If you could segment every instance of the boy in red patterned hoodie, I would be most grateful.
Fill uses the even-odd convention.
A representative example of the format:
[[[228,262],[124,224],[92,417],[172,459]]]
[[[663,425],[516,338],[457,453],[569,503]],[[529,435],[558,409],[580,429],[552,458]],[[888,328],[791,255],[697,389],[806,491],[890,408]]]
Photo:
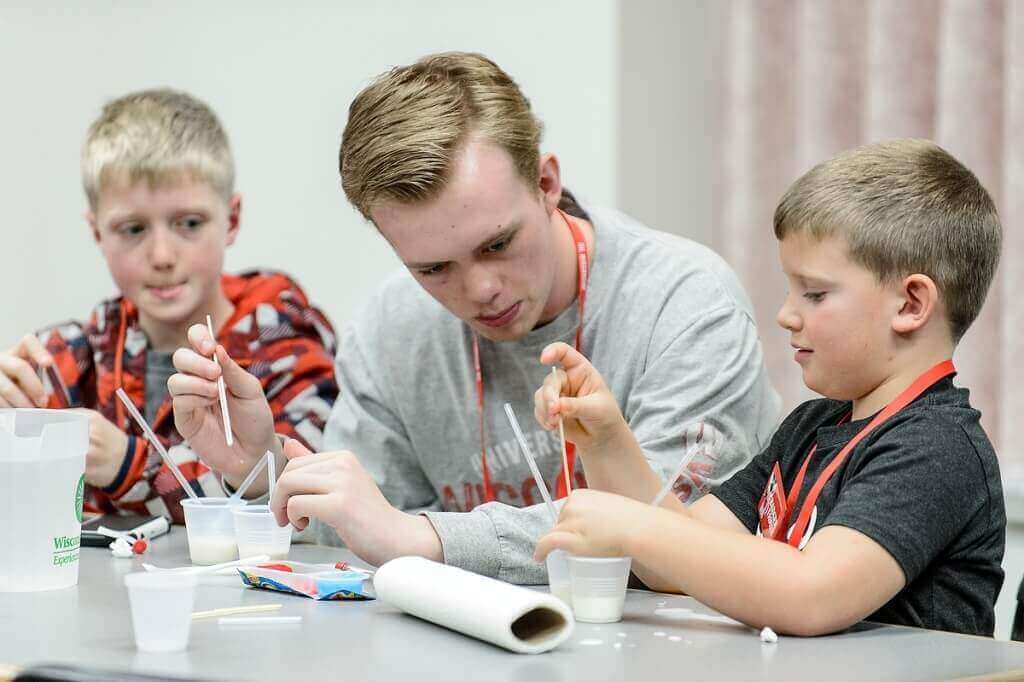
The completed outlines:
[[[276,432],[318,449],[324,424],[338,391],[333,372],[335,337],[328,319],[308,302],[302,290],[285,275],[271,272],[222,273],[224,251],[238,236],[241,200],[233,191],[234,169],[227,137],[214,113],[202,102],[185,93],[163,89],[131,93],[108,104],[89,130],[82,154],[83,183],[89,204],[85,216],[122,296],[99,303],[87,322],[59,324],[27,337],[7,353],[0,353],[0,407],[83,407],[90,415],[90,444],[86,459],[86,510],[101,512],[161,513],[183,522],[180,500],[187,495],[127,414],[114,392],[122,387],[147,419],[198,495],[222,495],[220,480],[236,485],[252,462],[211,462],[217,474],[182,439],[175,428],[166,383],[174,371],[171,354],[185,344],[187,328],[211,314],[218,340],[268,395]]]

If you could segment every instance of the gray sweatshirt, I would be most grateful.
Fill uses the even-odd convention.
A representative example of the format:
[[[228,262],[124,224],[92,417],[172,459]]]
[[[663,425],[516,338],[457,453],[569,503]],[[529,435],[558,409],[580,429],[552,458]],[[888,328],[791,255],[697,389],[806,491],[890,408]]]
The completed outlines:
[[[536,541],[552,524],[502,408],[505,401],[512,404],[550,489],[562,466],[558,435],[545,432],[532,418],[533,395],[551,369],[539,364],[540,350],[554,341],[573,342],[578,319],[577,305],[572,305],[551,322],[512,342],[479,341],[485,386],[485,423],[491,479],[498,501],[485,504],[471,333],[467,326],[441,306],[403,269],[382,284],[342,333],[336,362],[340,395],[325,429],[325,450],[353,450],[395,507],[426,514],[440,537],[446,563],[517,584],[546,583],[546,569],[531,558]],[[717,449],[717,457],[692,462],[676,492],[688,503],[723,482],[765,446],[779,419],[779,399],[768,381],[750,304],[733,272],[716,253],[691,241],[649,229],[617,211],[588,208],[596,239],[584,317],[582,350],[604,377],[652,467],[664,477],[674,472],[697,423],[709,423],[726,437],[727,447]],[[333,530],[317,523],[304,538],[330,545],[340,542]]]

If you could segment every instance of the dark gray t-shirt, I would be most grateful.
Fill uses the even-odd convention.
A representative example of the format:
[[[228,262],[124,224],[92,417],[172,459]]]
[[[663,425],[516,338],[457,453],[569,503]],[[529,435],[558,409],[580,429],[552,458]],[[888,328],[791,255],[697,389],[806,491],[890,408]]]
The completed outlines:
[[[168,396],[167,381],[176,371],[172,362],[172,353],[166,353],[149,350],[146,354],[145,389],[145,417],[148,422],[153,422],[160,407]]]
[[[827,525],[841,525],[861,532],[884,547],[903,569],[907,586],[867,620],[987,636],[994,630],[994,605],[1004,578],[1001,563],[1004,551],[1006,518],[998,464],[991,444],[980,425],[980,413],[969,405],[967,389],[956,388],[948,377],[863,438],[821,491],[804,538]],[[786,487],[791,485],[815,441],[818,448],[810,464],[790,522],[794,524],[804,499],[824,468],[870,419],[835,425],[851,410],[851,403],[824,399],[804,403],[785,419],[767,449],[713,493],[753,532],[758,531],[757,505],[776,460]]]

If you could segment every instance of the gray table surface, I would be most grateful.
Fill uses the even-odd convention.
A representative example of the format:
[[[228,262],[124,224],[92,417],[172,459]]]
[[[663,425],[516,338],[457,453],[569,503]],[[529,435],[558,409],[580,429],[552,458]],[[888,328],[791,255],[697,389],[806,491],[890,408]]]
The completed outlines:
[[[865,624],[841,635],[806,639],[783,637],[774,645],[762,644],[754,631],[737,625],[700,619],[717,615],[691,598],[630,590],[622,622],[608,625],[578,623],[571,639],[554,651],[536,656],[517,655],[401,613],[380,602],[324,602],[243,587],[237,577],[204,577],[197,588],[195,610],[278,602],[284,607],[274,615],[303,615],[301,626],[220,629],[215,620],[194,622],[188,650],[175,654],[146,654],[135,651],[124,574],[141,569],[142,558],[114,559],[106,549],[82,548],[78,587],[38,593],[0,593],[0,663],[27,665],[43,662],[68,663],[204,679],[267,680],[316,679],[381,680],[415,679],[556,681],[561,680],[641,680],[665,678],[687,680],[923,680],[945,679],[1024,669],[1024,645],[915,629]],[[156,540],[144,560],[164,567],[188,563],[184,529],[176,527],[170,535]],[[315,562],[353,560],[350,553],[332,548],[293,545],[290,560]]]

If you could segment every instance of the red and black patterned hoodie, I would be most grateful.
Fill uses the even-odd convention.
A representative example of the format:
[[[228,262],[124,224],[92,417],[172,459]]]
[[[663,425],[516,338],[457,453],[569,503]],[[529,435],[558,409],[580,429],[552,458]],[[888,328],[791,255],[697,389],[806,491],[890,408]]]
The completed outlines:
[[[111,485],[102,489],[86,486],[86,510],[103,513],[124,512],[166,514],[179,523],[184,522],[180,502],[187,494],[126,412],[114,392],[122,386],[140,412],[144,412],[146,366],[149,343],[139,324],[136,305],[121,297],[100,302],[85,325],[73,322],[54,326],[40,332],[38,336],[52,355],[65,387],[51,391],[48,407],[83,407],[95,410],[128,433],[128,446],[121,469]],[[218,341],[237,362],[260,380],[273,414],[276,433],[298,439],[312,449],[320,449],[324,426],[338,392],[334,374],[335,334],[326,316],[310,304],[299,286],[282,273],[253,271],[236,275],[222,274],[222,289],[236,310],[216,335]],[[203,464],[176,430],[169,395],[159,407],[151,426],[199,495],[223,495],[217,475]]]

